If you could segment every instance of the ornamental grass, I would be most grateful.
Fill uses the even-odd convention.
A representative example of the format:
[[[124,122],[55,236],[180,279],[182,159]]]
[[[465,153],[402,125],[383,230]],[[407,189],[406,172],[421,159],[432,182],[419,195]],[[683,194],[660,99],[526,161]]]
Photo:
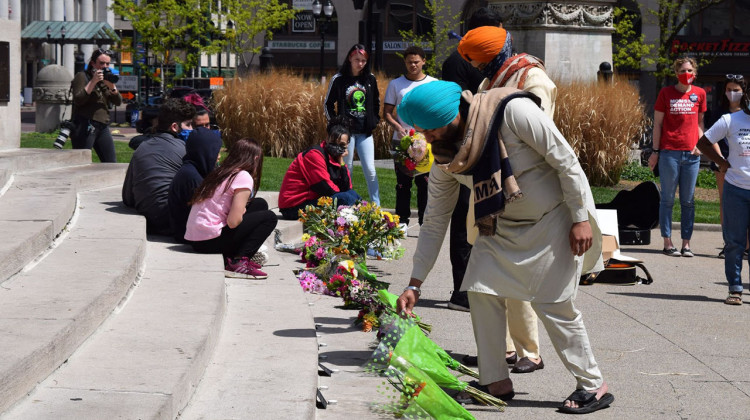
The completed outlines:
[[[248,137],[259,141],[266,156],[293,158],[304,149],[322,141],[326,136],[326,124],[324,101],[328,86],[305,78],[301,75],[290,70],[277,69],[269,73],[255,73],[247,77],[234,79],[227,82],[225,88],[214,94],[214,107],[218,123],[228,148],[236,139]],[[376,145],[376,159],[389,158],[390,137],[392,132],[388,125],[382,119],[374,134]],[[377,77],[381,103],[381,110],[387,84],[389,80],[380,73]]]
[[[259,141],[266,156],[293,158],[304,149],[325,139],[326,122],[323,103],[328,87],[289,70],[277,69],[270,73],[256,73],[244,78],[237,78],[227,82],[226,87],[215,94],[214,107],[227,147],[239,138],[250,137]],[[637,144],[648,122],[636,88],[627,81],[615,79],[613,83],[577,82],[558,84],[555,123],[576,152],[592,186],[611,186],[618,182],[633,144]],[[389,159],[392,130],[383,118],[374,132],[376,159]],[[382,107],[385,92],[390,79],[381,73],[376,74]]]
[[[558,86],[555,115],[555,123],[575,151],[584,170],[592,186],[611,186],[618,183],[633,146],[637,145],[649,121],[645,113],[644,105],[640,101],[638,89],[626,80],[616,78],[612,83],[576,82]]]

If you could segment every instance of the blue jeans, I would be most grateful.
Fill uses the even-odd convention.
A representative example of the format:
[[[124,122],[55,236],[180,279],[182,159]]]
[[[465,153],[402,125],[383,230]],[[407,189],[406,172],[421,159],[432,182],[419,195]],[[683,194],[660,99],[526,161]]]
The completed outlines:
[[[743,255],[746,245],[747,237],[750,226],[750,190],[740,188],[728,183],[724,184],[722,201],[723,205],[723,232],[725,240],[725,273],[729,286],[729,292],[743,292],[741,277]]]
[[[694,205],[694,194],[700,162],[700,156],[692,155],[690,151],[661,150],[658,160],[661,186],[661,198],[659,212],[659,221],[662,238],[671,238],[672,211],[674,203],[675,193],[679,185],[679,189],[681,212],[681,239],[690,241],[693,230],[695,210]]]
[[[345,163],[349,169],[351,177],[353,170],[352,165],[353,161],[355,146],[361,163],[367,184],[370,201],[380,206],[379,191],[379,185],[375,168],[374,157],[375,157],[373,136],[367,136],[364,134],[356,134],[352,133],[348,149],[348,154],[344,159]]]

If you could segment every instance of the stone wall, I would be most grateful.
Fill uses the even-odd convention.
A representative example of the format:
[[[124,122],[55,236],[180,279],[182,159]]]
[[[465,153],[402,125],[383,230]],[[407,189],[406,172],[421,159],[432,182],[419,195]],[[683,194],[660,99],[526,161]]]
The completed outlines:
[[[612,48],[611,35],[613,31],[613,12],[614,0],[588,0],[556,1],[516,0],[514,1],[490,1],[489,6],[497,11],[504,19],[504,27],[513,35],[513,45],[518,52],[526,52],[544,60],[549,74],[554,80],[562,82],[576,80],[596,80],[600,62],[612,62]]]
[[[20,144],[21,122],[20,115],[21,85],[21,70],[20,22],[6,19],[0,19],[0,41],[9,42],[10,44],[9,64],[10,74],[10,102],[0,102],[0,150],[5,149],[18,148]]]

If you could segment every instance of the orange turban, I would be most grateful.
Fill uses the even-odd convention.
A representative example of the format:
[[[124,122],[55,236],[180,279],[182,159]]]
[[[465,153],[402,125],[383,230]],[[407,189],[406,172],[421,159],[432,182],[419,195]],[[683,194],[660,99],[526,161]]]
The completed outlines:
[[[489,63],[499,54],[505,45],[508,34],[506,30],[502,28],[494,26],[482,26],[469,31],[464,36],[460,42],[458,47],[458,51],[461,56],[468,61],[475,60],[482,63]]]

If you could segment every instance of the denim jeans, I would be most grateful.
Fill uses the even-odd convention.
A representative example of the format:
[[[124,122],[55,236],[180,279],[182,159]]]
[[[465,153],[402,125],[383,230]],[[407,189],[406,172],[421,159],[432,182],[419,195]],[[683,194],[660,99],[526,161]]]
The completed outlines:
[[[380,206],[379,191],[379,185],[375,168],[374,159],[375,155],[374,150],[374,141],[373,136],[368,136],[361,134],[352,134],[348,149],[348,154],[344,159],[346,164],[349,169],[351,175],[353,171],[352,165],[353,161],[355,147],[364,172],[365,178],[367,184],[369,196],[369,201],[374,203]]]
[[[750,226],[750,190],[740,188],[725,182],[723,192],[723,232],[725,240],[725,272],[730,292],[743,292],[741,277],[743,255],[746,245],[747,237]]]
[[[690,241],[693,230],[695,210],[694,205],[694,194],[700,162],[700,156],[692,155],[690,151],[661,150],[658,161],[661,186],[661,198],[659,212],[659,221],[662,238],[671,238],[672,211],[674,203],[675,193],[679,185],[681,213],[681,239]]]

